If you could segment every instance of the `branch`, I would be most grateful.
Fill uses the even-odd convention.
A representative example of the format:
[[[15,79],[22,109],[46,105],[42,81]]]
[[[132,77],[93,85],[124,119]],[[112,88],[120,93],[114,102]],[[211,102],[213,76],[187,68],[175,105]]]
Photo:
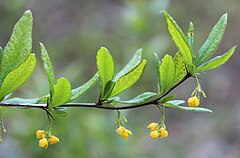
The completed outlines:
[[[189,74],[191,73],[187,73],[185,77],[178,83],[175,85],[165,93],[161,96],[155,99],[142,104],[133,105],[125,106],[120,106],[116,107],[112,106],[103,106],[102,107],[102,103],[69,103],[59,106],[57,107],[76,107],[76,108],[80,107],[95,108],[111,110],[123,110],[137,108],[149,105],[158,105],[158,101],[164,97],[181,84],[193,75]],[[0,103],[0,107],[9,107],[26,108],[37,108],[45,110],[49,108],[48,107],[47,104],[16,104]],[[101,106],[99,106],[100,104],[101,104]]]

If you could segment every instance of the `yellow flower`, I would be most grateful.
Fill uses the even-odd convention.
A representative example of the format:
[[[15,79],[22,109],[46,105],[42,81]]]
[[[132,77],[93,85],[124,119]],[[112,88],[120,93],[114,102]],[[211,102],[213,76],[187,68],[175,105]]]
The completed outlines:
[[[39,140],[39,147],[47,149],[48,147],[48,140],[45,138],[43,138]]]
[[[158,127],[158,123],[153,122],[151,123],[146,127],[149,128],[151,131],[155,131]]]
[[[150,136],[151,139],[157,139],[159,136],[159,132],[156,130],[152,131],[151,131],[149,136]]]
[[[36,137],[39,138],[45,138],[46,134],[44,130],[37,130],[36,133]]]
[[[164,128],[160,128],[159,131],[159,136],[160,138],[164,138],[168,136],[168,131]]]
[[[132,134],[132,132],[124,127],[123,126],[119,126],[119,127],[116,131],[120,137],[121,136],[123,139],[127,140],[130,134],[131,136]]]
[[[194,97],[190,97],[188,100],[188,105],[191,107],[195,107],[199,106],[200,102],[199,97],[198,99],[195,95]]]
[[[48,137],[50,138],[48,140],[49,144],[52,144],[50,145],[55,144],[60,142],[58,137],[52,135]]]

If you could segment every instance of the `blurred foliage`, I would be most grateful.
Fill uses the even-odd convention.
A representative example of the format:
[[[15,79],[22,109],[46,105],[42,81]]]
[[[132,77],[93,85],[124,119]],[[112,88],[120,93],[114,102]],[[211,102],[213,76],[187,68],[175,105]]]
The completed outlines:
[[[206,38],[209,31],[223,12],[228,12],[230,16],[224,39],[219,48],[220,55],[230,47],[239,43],[239,35],[236,33],[240,24],[240,16],[238,8],[240,2],[236,0],[223,1],[205,0],[201,1],[183,0],[176,1],[160,0],[103,0],[99,1],[95,0],[86,1],[80,0],[51,0],[47,1],[27,0],[0,0],[0,45],[4,46],[9,39],[13,26],[25,10],[31,9],[34,17],[33,50],[38,57],[37,67],[31,79],[14,95],[29,98],[43,95],[48,92],[47,79],[41,67],[39,42],[43,42],[47,48],[55,69],[56,77],[64,76],[68,78],[74,88],[88,80],[96,71],[95,55],[101,46],[107,47],[115,59],[115,63],[118,71],[128,62],[137,49],[143,48],[143,56],[149,61],[142,79],[128,91],[124,92],[122,97],[130,98],[139,94],[144,90],[157,91],[157,82],[150,77],[156,75],[153,68],[154,64],[154,52],[162,56],[166,53],[175,53],[176,49],[167,32],[164,20],[159,13],[162,9],[168,10],[175,18],[186,33],[189,22],[193,20],[196,27],[195,31],[197,50]],[[61,143],[51,147],[47,150],[40,149],[35,134],[35,130],[47,128],[48,122],[45,111],[14,109],[5,109],[4,114],[5,123],[8,133],[0,147],[0,158],[15,157],[19,158],[32,157],[56,157],[61,158],[68,157],[119,158],[117,157],[140,158],[161,156],[166,158],[176,157],[181,158],[222,157],[235,158],[240,157],[239,146],[240,146],[239,101],[238,97],[240,93],[239,80],[240,73],[238,69],[240,62],[239,53],[236,52],[234,57],[223,67],[212,72],[205,81],[203,88],[207,93],[208,99],[204,103],[214,110],[212,115],[206,114],[190,114],[169,109],[167,122],[169,133],[169,138],[159,141],[148,140],[148,131],[146,127],[150,122],[159,119],[160,115],[155,107],[142,108],[123,112],[129,121],[127,128],[133,131],[133,136],[127,141],[122,140],[115,132],[114,122],[117,112],[93,109],[68,109],[68,116],[64,118],[56,118],[53,127],[53,133],[59,137]],[[175,91],[179,98],[188,98],[195,85],[196,84],[184,84]],[[78,101],[85,102],[97,100],[97,93],[100,89],[98,84],[87,94]]]

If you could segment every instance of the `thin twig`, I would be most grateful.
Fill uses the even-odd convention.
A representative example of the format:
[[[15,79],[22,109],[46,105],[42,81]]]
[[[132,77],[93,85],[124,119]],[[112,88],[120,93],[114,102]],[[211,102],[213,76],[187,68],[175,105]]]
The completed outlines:
[[[167,95],[174,89],[189,78],[193,76],[189,73],[187,73],[185,77],[178,83],[175,85],[162,95],[157,98],[154,99],[149,101],[142,104],[128,105],[129,106],[124,105],[120,106],[111,106],[105,105],[101,102],[93,103],[67,103],[57,107],[74,107],[76,108],[81,107],[94,108],[112,110],[123,110],[137,108],[146,106],[151,105],[157,105],[159,104],[158,101]],[[48,108],[48,104],[16,104],[4,103],[0,103],[0,107],[10,107],[27,108],[37,108],[42,109],[48,112],[49,114]],[[51,114],[50,115],[52,118]]]
[[[162,114],[163,112],[161,109],[159,104],[158,103],[157,107]]]
[[[46,112],[48,119],[48,120],[51,126],[52,122],[51,119],[55,120],[54,119],[54,118],[50,112],[49,113],[48,109],[44,109],[46,108],[42,109]]]

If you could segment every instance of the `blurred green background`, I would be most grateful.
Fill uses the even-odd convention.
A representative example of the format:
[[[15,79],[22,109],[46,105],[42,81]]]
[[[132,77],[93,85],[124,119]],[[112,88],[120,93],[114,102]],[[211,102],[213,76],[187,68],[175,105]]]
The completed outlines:
[[[192,0],[179,0],[175,1],[165,0],[91,0],[87,1],[81,0],[0,0],[0,45],[4,47],[9,38],[15,23],[21,16],[25,10],[30,9],[33,13],[34,18],[33,39],[33,51],[38,57],[37,67],[31,79],[12,96],[28,98],[41,96],[48,93],[48,84],[39,59],[39,42],[43,42],[49,51],[56,73],[56,78],[63,76],[69,79],[73,87],[80,86],[90,78],[96,71],[95,56],[98,49],[102,46],[107,47],[114,57],[117,71],[121,69],[139,48],[143,48],[144,52],[143,56],[149,61],[142,78],[132,88],[121,95],[125,99],[131,98],[145,91],[157,91],[156,77],[154,69],[154,52],[158,53],[162,58],[165,53],[173,54],[177,50],[168,33],[163,17],[159,12],[163,9],[167,10],[176,20],[186,33],[189,21],[193,21],[195,25],[196,49],[200,47],[208,35],[211,29],[223,13],[229,12],[229,22],[222,42],[216,54],[222,54],[234,45],[239,45],[240,38],[239,29],[240,23],[239,0],[204,0],[200,1]],[[4,118],[8,134],[4,136],[4,142],[0,146],[0,158],[22,158],[31,157],[38,158],[43,157],[74,158],[78,157],[89,158],[143,158],[147,157],[180,158],[214,158],[218,157],[235,158],[240,158],[240,103],[239,99],[240,93],[239,76],[240,60],[238,48],[234,55],[225,65],[202,76],[201,84],[208,97],[201,104],[213,110],[213,114],[203,113],[187,113],[176,110],[167,110],[167,127],[170,135],[167,139],[152,140],[148,138],[149,131],[146,127],[149,123],[160,119],[160,114],[156,107],[145,107],[123,112],[130,122],[125,126],[134,133],[127,141],[122,140],[115,132],[114,122],[116,117],[116,112],[104,110],[83,108],[75,109],[68,109],[68,116],[64,118],[57,117],[53,126],[53,133],[60,138],[61,143],[50,147],[46,150],[39,148],[35,133],[36,129],[45,129],[49,125],[46,115],[43,111],[32,109],[28,110],[14,109],[5,109]],[[178,99],[187,99],[195,87],[195,81],[191,79],[174,90]],[[94,102],[98,99],[99,85],[97,85],[77,101],[83,102]]]

